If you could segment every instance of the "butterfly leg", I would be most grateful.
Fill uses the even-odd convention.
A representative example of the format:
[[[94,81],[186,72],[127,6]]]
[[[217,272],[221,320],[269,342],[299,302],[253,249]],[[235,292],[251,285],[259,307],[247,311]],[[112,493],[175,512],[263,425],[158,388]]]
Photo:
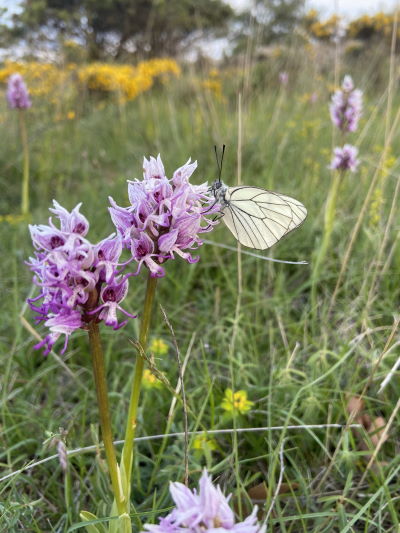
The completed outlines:
[[[203,215],[207,213],[212,210],[217,203],[218,203],[216,198],[215,200],[206,210],[201,213]]]
[[[221,212],[214,216],[214,219],[213,217],[212,222],[214,222],[221,219],[224,215],[224,214],[225,213]],[[205,229],[205,231],[207,231],[213,227],[212,224],[209,224]]]
[[[216,216],[215,214],[215,216],[212,220],[213,222],[217,220],[219,220],[226,214],[223,212],[219,212],[219,214],[218,212]]]

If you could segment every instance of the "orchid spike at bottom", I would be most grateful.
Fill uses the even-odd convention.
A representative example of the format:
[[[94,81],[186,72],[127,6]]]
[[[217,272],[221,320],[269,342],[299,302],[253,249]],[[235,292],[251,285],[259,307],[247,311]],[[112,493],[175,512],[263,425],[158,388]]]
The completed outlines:
[[[239,522],[235,521],[235,515],[229,504],[230,497],[225,497],[219,486],[214,486],[211,479],[206,470],[204,470],[199,483],[199,491],[191,490],[184,485],[176,482],[170,484],[170,492],[175,505],[171,513],[160,519],[159,524],[155,525],[149,524],[144,524],[145,530],[141,533],[181,533],[185,532],[198,533],[222,533],[226,532],[241,533],[265,533],[265,526],[258,525],[257,518],[257,507],[254,507],[253,512],[243,521]]]

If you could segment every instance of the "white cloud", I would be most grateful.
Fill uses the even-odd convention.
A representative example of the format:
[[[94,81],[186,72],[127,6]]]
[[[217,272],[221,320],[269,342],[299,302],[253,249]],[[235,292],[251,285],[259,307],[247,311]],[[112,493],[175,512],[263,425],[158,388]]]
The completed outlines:
[[[363,14],[373,14],[379,11],[388,12],[394,10],[396,6],[400,9],[400,0],[306,0],[306,9],[316,8],[323,16],[328,16],[337,12],[347,18],[354,18]],[[248,8],[252,5],[252,0],[226,0],[233,8],[240,10]]]

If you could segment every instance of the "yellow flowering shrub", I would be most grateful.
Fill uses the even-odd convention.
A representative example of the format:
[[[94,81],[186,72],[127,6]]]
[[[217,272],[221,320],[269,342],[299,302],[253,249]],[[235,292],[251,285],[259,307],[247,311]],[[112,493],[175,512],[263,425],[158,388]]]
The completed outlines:
[[[165,79],[167,75],[179,76],[181,71],[179,66],[174,60],[168,59],[155,59],[147,61],[141,62],[137,66],[127,65],[113,65],[105,63],[92,63],[78,69],[78,79],[89,89],[107,93],[110,92],[115,92],[125,99],[130,100],[134,99],[137,95],[150,89],[157,78]]]
[[[373,15],[364,15],[350,22],[348,28],[348,33],[351,38],[362,39],[368,39],[375,36],[390,38],[392,34],[394,22],[394,14],[387,14],[380,12]],[[400,29],[397,29],[397,36],[400,37]]]
[[[315,10],[311,10],[305,18],[305,24],[307,29],[311,35],[313,37],[320,40],[328,40],[332,38],[335,34],[338,26],[340,22],[340,17],[337,15],[333,15],[323,22],[318,19],[318,15]]]
[[[393,32],[394,20],[394,14],[388,14],[381,12],[371,15],[363,15],[347,24],[346,31],[347,36],[352,39],[356,39],[367,40],[375,36],[379,37],[390,38]],[[337,15],[333,15],[327,19],[321,22],[317,10],[311,10],[305,15],[304,22],[306,28],[312,37],[321,40],[327,40],[331,38],[335,35],[336,30],[341,18]],[[397,29],[397,37],[400,38],[400,28]]]
[[[65,88],[78,89],[77,83],[91,90],[106,94],[114,93],[126,100],[132,100],[139,94],[149,90],[157,79],[164,81],[170,76],[179,76],[181,72],[180,68],[175,60],[165,58],[139,62],[136,66],[125,64],[92,63],[85,65],[70,63],[62,67],[52,63],[30,62],[6,62],[0,70],[0,83],[6,83],[10,75],[17,72],[23,76],[27,84],[31,96],[51,96],[56,94],[57,90],[65,92]]]
[[[61,69],[57,65],[50,63],[43,63],[34,61],[28,62],[16,62],[6,61],[4,65],[0,70],[0,83],[6,83],[10,75],[17,72],[23,76],[29,89],[29,93],[33,96],[46,96],[51,93],[54,93],[57,89],[62,89],[70,81],[71,73],[77,66],[70,64]]]

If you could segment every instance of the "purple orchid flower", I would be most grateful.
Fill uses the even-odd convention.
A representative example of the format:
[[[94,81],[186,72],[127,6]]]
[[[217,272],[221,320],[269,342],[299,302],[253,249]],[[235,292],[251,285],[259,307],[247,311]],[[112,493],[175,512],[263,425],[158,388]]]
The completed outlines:
[[[116,330],[124,326],[127,322],[127,319],[121,323],[118,323],[117,310],[119,310],[124,314],[130,318],[136,318],[137,316],[129,313],[119,305],[124,299],[128,291],[128,282],[126,278],[117,282],[115,278],[113,284],[109,284],[104,286],[101,291],[100,297],[102,304],[97,308],[89,313],[94,314],[100,312],[98,316],[100,320],[104,320],[104,322],[107,326],[111,326]]]
[[[190,263],[196,262],[198,258],[191,255],[190,250],[197,249],[202,243],[198,235],[211,230],[216,222],[208,220],[204,215],[216,213],[220,209],[209,196],[207,184],[196,186],[188,182],[198,163],[189,161],[174,172],[172,178],[168,180],[160,155],[143,160],[143,180],[128,181],[128,195],[131,205],[123,209],[110,197],[111,206],[109,209],[111,217],[122,240],[123,246],[131,250],[132,257],[138,264],[137,275],[145,264],[153,277],[164,277],[165,271],[161,265],[168,259],[173,259],[176,253]]]
[[[52,349],[53,346],[61,335],[65,335],[65,339],[64,346],[61,352],[63,354],[67,347],[69,337],[73,331],[82,327],[82,321],[81,314],[77,311],[72,311],[64,314],[60,313],[57,315],[51,316],[46,320],[45,325],[50,329],[50,333],[39,343],[35,346],[35,350],[44,347],[44,355],[48,355]]]
[[[337,146],[334,150],[334,156],[332,160],[331,164],[329,168],[331,169],[344,171],[349,170],[355,173],[360,162],[358,159],[358,149],[350,144],[345,144],[342,148]]]
[[[344,132],[353,132],[357,129],[359,120],[362,114],[362,92],[359,90],[354,88],[354,84],[351,76],[348,75],[344,77],[341,88],[334,93],[331,100],[330,111],[331,119],[334,125]]]
[[[175,533],[179,532],[204,533],[222,533],[226,532],[241,533],[265,533],[266,528],[257,524],[257,506],[243,522],[236,522],[234,513],[229,505],[230,496],[225,497],[219,486],[215,488],[210,477],[205,469],[199,481],[199,493],[195,490],[191,490],[181,483],[170,483],[170,491],[175,507],[170,514],[160,520],[158,525],[145,524],[145,531],[153,533]]]
[[[89,222],[79,211],[81,203],[70,212],[55,201],[50,211],[59,219],[60,227],[56,227],[50,218],[49,225],[29,226],[33,244],[36,249],[35,256],[27,263],[34,274],[33,282],[41,289],[40,295],[27,301],[36,315],[36,322],[44,322],[51,332],[35,348],[45,348],[45,354],[49,353],[55,343],[62,334],[66,337],[61,354],[65,351],[71,334],[77,329],[86,328],[88,323],[93,320],[100,321],[116,329],[125,325],[127,321],[118,322],[117,311],[121,312],[130,318],[134,316],[121,308],[120,304],[127,294],[128,288],[127,277],[122,278],[119,261],[122,250],[122,237],[112,235],[95,245],[85,238],[89,229]]]
[[[10,108],[17,109],[27,109],[32,105],[27,88],[22,76],[18,72],[10,76],[8,80],[7,94],[7,98],[8,102]]]
[[[120,236],[111,235],[94,246],[94,251],[97,261],[97,271],[99,275],[99,279],[108,283],[110,282],[115,274],[116,270],[119,265],[119,259],[122,252],[122,241]]]

